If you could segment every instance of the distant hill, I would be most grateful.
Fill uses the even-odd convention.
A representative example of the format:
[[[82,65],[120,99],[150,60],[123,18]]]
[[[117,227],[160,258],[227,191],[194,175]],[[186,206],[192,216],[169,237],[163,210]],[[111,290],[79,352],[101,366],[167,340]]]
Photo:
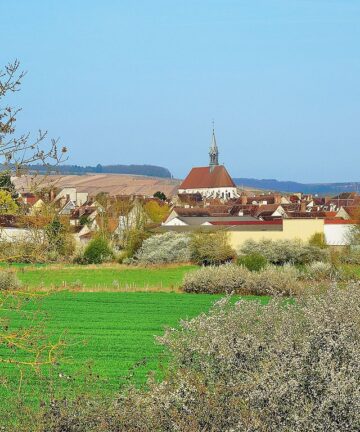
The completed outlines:
[[[233,179],[237,186],[249,188],[272,190],[284,192],[300,192],[312,194],[327,195],[334,195],[343,192],[347,192],[360,191],[360,182],[352,183],[301,183],[289,181],[280,181],[273,179],[261,179],[239,178],[235,178]]]
[[[106,174],[119,174],[138,175],[163,178],[172,178],[171,172],[167,168],[150,165],[103,165],[99,164],[95,166],[64,165],[60,165],[54,168],[54,172],[58,174],[73,174],[80,175],[89,173]],[[28,170],[43,173],[47,172],[47,168],[41,165],[30,165]]]

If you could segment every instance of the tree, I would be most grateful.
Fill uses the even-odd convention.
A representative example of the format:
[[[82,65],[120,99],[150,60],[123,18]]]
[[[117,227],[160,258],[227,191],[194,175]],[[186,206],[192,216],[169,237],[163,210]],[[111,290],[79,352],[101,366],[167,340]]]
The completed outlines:
[[[144,209],[145,212],[149,218],[149,219],[155,223],[161,223],[164,219],[169,213],[170,209],[168,205],[164,203],[165,204],[161,205],[158,202],[154,201],[150,201],[145,204]]]
[[[12,215],[17,213],[18,209],[18,205],[16,203],[13,199],[11,195],[8,191],[0,189],[0,215],[4,215],[4,214],[8,215]]]
[[[154,193],[153,197],[156,198],[157,198],[163,201],[166,201],[167,199],[166,195],[162,192],[160,191],[158,191]]]
[[[40,131],[33,140],[28,133],[15,137],[15,127],[17,115],[21,109],[12,107],[5,98],[20,90],[20,86],[26,72],[20,71],[20,62],[16,60],[0,70],[0,167],[5,167],[6,171],[1,178],[3,187],[1,194],[7,212],[15,210],[10,191],[6,189],[10,187],[8,176],[12,170],[19,174],[29,163],[38,162],[45,166],[56,165],[62,161],[67,150],[66,147],[58,148],[58,140],[53,139],[46,145],[47,132]],[[31,312],[22,317],[23,323],[20,327],[13,324],[12,320],[7,318],[9,314],[13,317],[17,312],[21,315],[22,304],[30,298],[37,298],[38,294],[24,293],[16,291],[3,293],[0,299],[0,344],[2,351],[0,362],[19,367],[20,374],[18,390],[20,392],[23,373],[23,368],[31,368],[38,372],[44,365],[56,365],[58,349],[64,344],[61,338],[58,342],[50,341],[48,335],[44,334],[42,321],[37,319],[36,312]]]
[[[15,186],[11,180],[11,176],[10,173],[5,171],[6,172],[0,173],[0,190],[4,190],[10,193],[11,193],[12,198],[16,199],[18,197],[18,193],[16,191]]]
[[[5,166],[18,172],[22,170],[28,163],[39,162],[45,165],[50,165],[57,164],[63,160],[63,156],[67,151],[66,147],[58,148],[58,139],[51,139],[50,143],[46,146],[45,141],[47,137],[47,132],[39,131],[37,136],[31,140],[29,133],[23,134],[17,137],[14,136],[17,116],[21,109],[12,107],[9,103],[4,103],[4,98],[20,90],[21,83],[26,73],[20,70],[20,64],[18,60],[8,64],[0,71],[0,163],[2,158]]]

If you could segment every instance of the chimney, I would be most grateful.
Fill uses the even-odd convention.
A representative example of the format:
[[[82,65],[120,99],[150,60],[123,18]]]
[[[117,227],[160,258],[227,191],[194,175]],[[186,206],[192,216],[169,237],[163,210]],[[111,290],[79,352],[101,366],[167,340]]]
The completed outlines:
[[[279,194],[274,194],[274,203],[276,204],[280,204],[281,202],[281,195]]]
[[[300,206],[300,212],[306,212],[306,201],[301,201]]]

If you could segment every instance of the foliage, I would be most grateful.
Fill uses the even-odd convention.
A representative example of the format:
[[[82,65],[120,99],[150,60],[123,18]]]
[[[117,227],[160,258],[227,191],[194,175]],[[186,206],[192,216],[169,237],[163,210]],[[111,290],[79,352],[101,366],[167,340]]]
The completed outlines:
[[[149,238],[149,233],[143,229],[139,228],[133,228],[128,231],[127,235],[125,251],[126,251],[126,256],[129,258],[133,257],[142,246],[143,242],[148,238]]]
[[[20,239],[16,241],[0,241],[0,262],[17,263],[15,262],[30,263],[42,263],[51,261],[51,258],[54,258],[49,252],[47,244],[38,236],[31,232],[29,235],[30,239]]]
[[[144,210],[147,215],[152,222],[156,223],[160,223],[168,216],[170,209],[170,207],[166,204],[161,205],[156,201],[148,201],[144,206]]]
[[[167,199],[166,195],[162,192],[160,191],[158,191],[154,193],[153,197],[156,198],[157,198],[163,201],[166,201]]]
[[[15,186],[11,180],[11,176],[10,173],[5,171],[0,173],[0,190],[4,190],[10,193],[12,198],[15,199],[18,197],[18,193],[16,191]]]
[[[45,414],[46,432],[83,430],[77,428],[89,424],[88,431],[171,431],[188,432],[213,431],[253,432],[324,431],[354,432],[360,429],[360,317],[358,312],[360,305],[359,286],[354,285],[341,290],[332,286],[327,293],[319,296],[305,296],[293,303],[273,298],[266,306],[256,302],[240,301],[233,304],[226,298],[217,303],[208,314],[202,314],[189,321],[182,321],[179,329],[169,329],[157,340],[170,351],[170,364],[164,380],[149,379],[147,389],[131,387],[124,391],[111,404],[85,397],[81,400],[58,402]]]
[[[190,244],[191,260],[195,263],[201,265],[217,265],[232,261],[235,257],[235,253],[228,241],[228,234],[223,231],[216,231],[207,233],[201,232],[193,233]]]
[[[90,220],[88,215],[84,214],[79,218],[79,223],[82,227],[83,226],[90,224],[91,221]]]
[[[84,262],[90,264],[100,264],[105,261],[110,260],[113,256],[113,252],[108,242],[104,237],[98,236],[91,240],[86,247],[83,254]]]
[[[12,197],[11,193],[5,190],[0,190],[0,214],[16,214],[18,210],[18,206]]]
[[[231,264],[226,264],[228,265],[203,267],[185,275],[183,283],[183,288],[185,292],[216,294],[224,293],[228,293],[260,295],[273,295],[275,294],[288,296],[302,293],[302,284],[298,281],[299,273],[295,267],[289,265],[281,267],[269,266],[257,272],[253,272],[244,267]]]
[[[173,263],[190,262],[190,247],[189,249],[190,238],[187,234],[171,232],[165,232],[167,233],[152,236],[143,242],[142,246],[138,251],[135,256],[136,261],[142,264],[156,264]]]
[[[50,251],[61,256],[71,257],[75,250],[75,242],[68,230],[68,227],[60,221],[59,217],[54,217],[49,224],[45,225],[45,235],[49,246],[49,250]]]
[[[318,247],[304,244],[299,241],[293,240],[280,240],[274,241],[265,239],[258,242],[251,240],[246,241],[239,251],[243,254],[249,254],[256,253],[265,256],[268,261],[273,264],[282,265],[286,263],[299,264],[306,264],[315,261],[324,261],[328,260],[328,255],[327,251]]]
[[[318,233],[313,234],[309,240],[309,245],[314,246],[319,248],[324,249],[327,247],[324,233],[320,232]]]
[[[360,265],[360,247],[351,247],[347,252],[342,254],[340,257],[341,262],[347,264],[349,264]]]
[[[257,253],[253,253],[251,254],[239,256],[237,260],[237,264],[245,266],[248,270],[254,271],[258,271],[262,269],[267,266],[268,262],[266,258],[262,255]]]
[[[0,292],[3,291],[14,290],[18,289],[21,285],[20,281],[19,280],[14,272],[6,271],[0,271]]]

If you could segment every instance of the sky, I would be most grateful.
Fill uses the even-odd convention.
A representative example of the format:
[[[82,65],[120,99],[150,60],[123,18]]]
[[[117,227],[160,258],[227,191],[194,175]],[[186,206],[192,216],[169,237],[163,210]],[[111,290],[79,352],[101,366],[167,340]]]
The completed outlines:
[[[272,178],[305,182],[360,181],[360,0],[352,0],[95,0],[0,0],[3,15],[0,27],[0,67],[17,58],[27,73],[20,91],[7,100],[13,105],[23,107],[17,122],[17,132],[45,130],[69,149],[68,162],[81,165],[112,164],[153,164],[167,167],[175,177],[183,178],[193,166],[207,166],[213,119],[222,163],[226,166],[233,177]]]

